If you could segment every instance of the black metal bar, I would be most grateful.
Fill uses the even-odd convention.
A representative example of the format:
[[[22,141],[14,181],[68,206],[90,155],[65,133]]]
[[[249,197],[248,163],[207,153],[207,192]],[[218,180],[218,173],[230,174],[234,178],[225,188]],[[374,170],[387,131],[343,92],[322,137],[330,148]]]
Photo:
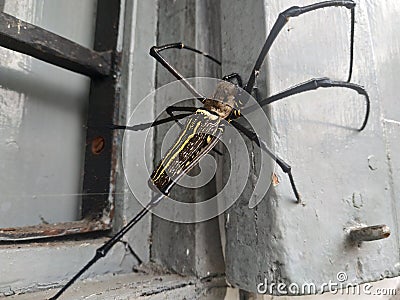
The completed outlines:
[[[0,12],[0,46],[29,55],[36,58],[54,65],[91,77],[109,76],[111,72],[111,65],[112,53],[109,48],[103,48],[100,52],[94,51],[35,25],[23,21],[6,13]]]
[[[84,174],[83,181],[82,216],[87,219],[97,219],[107,212],[111,218],[113,214],[113,201],[109,197],[112,192],[112,187],[115,182],[116,172],[116,163],[118,155],[116,141],[115,132],[104,126],[98,126],[104,124],[115,124],[118,113],[119,95],[117,85],[118,79],[119,55],[116,51],[118,38],[118,31],[120,8],[120,0],[98,0],[97,8],[96,29],[94,47],[95,51],[102,51],[113,50],[112,67],[112,76],[92,79],[91,83],[88,114]],[[91,196],[94,192],[97,196]]]

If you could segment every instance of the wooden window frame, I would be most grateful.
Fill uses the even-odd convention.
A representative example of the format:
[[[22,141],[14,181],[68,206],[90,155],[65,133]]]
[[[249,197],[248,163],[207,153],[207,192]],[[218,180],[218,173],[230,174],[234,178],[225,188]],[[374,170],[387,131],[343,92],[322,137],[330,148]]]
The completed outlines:
[[[0,228],[0,241],[4,242],[64,236],[74,234],[110,230],[114,212],[114,202],[117,158],[118,154],[117,135],[107,126],[116,122],[118,115],[119,91],[118,84],[121,53],[117,51],[119,30],[120,12],[121,1],[98,0],[94,46],[92,50],[44,29],[16,18],[0,11],[0,46],[31,56],[46,62],[77,73],[91,77],[89,100],[83,177],[81,217],[79,221],[11,228]]]

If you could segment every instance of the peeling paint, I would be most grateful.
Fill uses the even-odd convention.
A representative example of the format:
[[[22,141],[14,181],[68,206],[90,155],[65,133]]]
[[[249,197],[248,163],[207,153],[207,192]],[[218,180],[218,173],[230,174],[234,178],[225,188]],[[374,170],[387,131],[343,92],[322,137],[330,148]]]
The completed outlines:
[[[10,242],[11,241],[21,241],[32,240],[40,238],[56,237],[80,233],[84,233],[97,231],[108,230],[110,225],[102,222],[96,221],[91,221],[83,220],[81,221],[60,223],[56,224],[49,224],[43,223],[35,226],[31,226],[11,228],[0,228],[0,241]]]
[[[280,182],[278,177],[274,172],[272,175],[272,183],[274,187],[278,185],[279,185]]]

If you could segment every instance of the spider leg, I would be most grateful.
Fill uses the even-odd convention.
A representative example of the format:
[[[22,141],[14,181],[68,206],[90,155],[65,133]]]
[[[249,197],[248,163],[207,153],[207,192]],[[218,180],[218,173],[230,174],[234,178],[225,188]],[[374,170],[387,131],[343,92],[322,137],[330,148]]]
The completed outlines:
[[[190,114],[183,114],[175,115],[172,113],[177,111],[182,112],[189,112],[193,113],[198,109],[195,107],[181,107],[169,106],[171,107],[167,107],[166,112],[171,116],[166,118],[149,123],[144,123],[131,126],[121,125],[112,125],[111,124],[110,129],[118,129],[134,131],[139,131],[143,130],[173,121],[175,121],[181,129],[182,129],[184,125],[180,122],[178,121],[186,117],[192,115]],[[219,151],[213,147],[212,151],[222,156],[223,154]]]
[[[350,44],[350,62],[349,73],[347,81],[349,82],[351,78],[353,61],[354,33],[354,29],[355,17],[354,8],[356,4],[351,0],[331,0],[317,3],[301,7],[294,6],[280,13],[268,36],[264,45],[257,59],[254,67],[250,75],[248,82],[245,87],[246,92],[250,95],[255,84],[256,77],[257,77],[260,71],[260,68],[267,54],[276,38],[282,29],[288,21],[290,17],[296,17],[308,12],[327,7],[333,7],[335,6],[344,7],[351,10],[351,21]]]
[[[176,78],[181,81],[184,86],[199,100],[203,103],[206,97],[202,95],[190,84],[186,78],[162,56],[161,56],[160,52],[169,49],[185,49],[202,55],[220,65],[222,63],[210,55],[209,54],[196,49],[185,45],[181,42],[179,43],[168,44],[161,46],[153,46],[150,50],[150,55],[152,56],[159,62]]]
[[[144,123],[131,126],[123,125],[114,125],[107,126],[111,129],[118,129],[134,131],[139,131],[143,130],[163,124],[173,121],[176,121],[184,118],[191,115],[191,114],[187,113],[189,114],[181,114],[154,121],[155,122]]]
[[[255,142],[258,147],[265,152],[275,161],[285,174],[287,174],[294,194],[298,203],[301,203],[301,198],[296,186],[292,173],[292,167],[281,158],[273,153],[265,141],[264,141],[255,133],[239,123],[235,121],[231,121],[231,124],[237,129],[246,135],[251,141]]]
[[[73,276],[53,297],[49,298],[49,300],[54,300],[59,298],[73,283],[95,263],[100,259],[106,256],[107,254],[116,243],[120,241],[123,236],[137,223],[146,215],[149,210],[157,205],[166,195],[159,194],[159,195],[154,196],[152,200],[134,217],[121,229],[112,237],[100,247],[96,251],[94,257]]]
[[[284,91],[269,97],[258,102],[260,106],[264,106],[274,102],[288,97],[293,95],[312,90],[315,90],[321,87],[326,88],[336,87],[340,87],[350,89],[355,91],[365,97],[366,105],[366,113],[362,124],[358,131],[362,131],[367,124],[369,116],[370,110],[370,101],[369,96],[367,92],[362,86],[352,83],[342,81],[338,81],[332,80],[328,78],[315,78],[292,87]],[[242,110],[241,114],[245,114],[257,109],[258,105],[254,105],[243,109]]]
[[[166,111],[169,116],[173,118],[175,117],[174,112],[178,112],[176,111],[183,112],[192,112],[192,113],[196,111],[198,109],[195,107],[184,107],[170,106],[166,108]],[[177,119],[173,120],[178,124],[178,126],[182,129],[184,125]]]

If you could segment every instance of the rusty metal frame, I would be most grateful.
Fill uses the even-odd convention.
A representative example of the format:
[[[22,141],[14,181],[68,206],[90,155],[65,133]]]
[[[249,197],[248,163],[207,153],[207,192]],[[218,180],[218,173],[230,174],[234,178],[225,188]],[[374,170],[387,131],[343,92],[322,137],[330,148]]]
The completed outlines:
[[[119,91],[118,87],[120,55],[117,51],[120,11],[120,0],[98,0],[97,9],[94,49],[89,49],[37,26],[22,21],[4,13],[0,13],[0,46],[29,55],[52,64],[90,77],[91,81],[87,122],[85,160],[83,172],[82,205],[82,217],[81,221],[14,228],[0,228],[0,242],[21,241],[33,239],[63,236],[80,233],[109,230],[114,213],[114,190],[115,186],[117,151],[116,137],[113,131],[107,125],[115,123],[118,115]]]

